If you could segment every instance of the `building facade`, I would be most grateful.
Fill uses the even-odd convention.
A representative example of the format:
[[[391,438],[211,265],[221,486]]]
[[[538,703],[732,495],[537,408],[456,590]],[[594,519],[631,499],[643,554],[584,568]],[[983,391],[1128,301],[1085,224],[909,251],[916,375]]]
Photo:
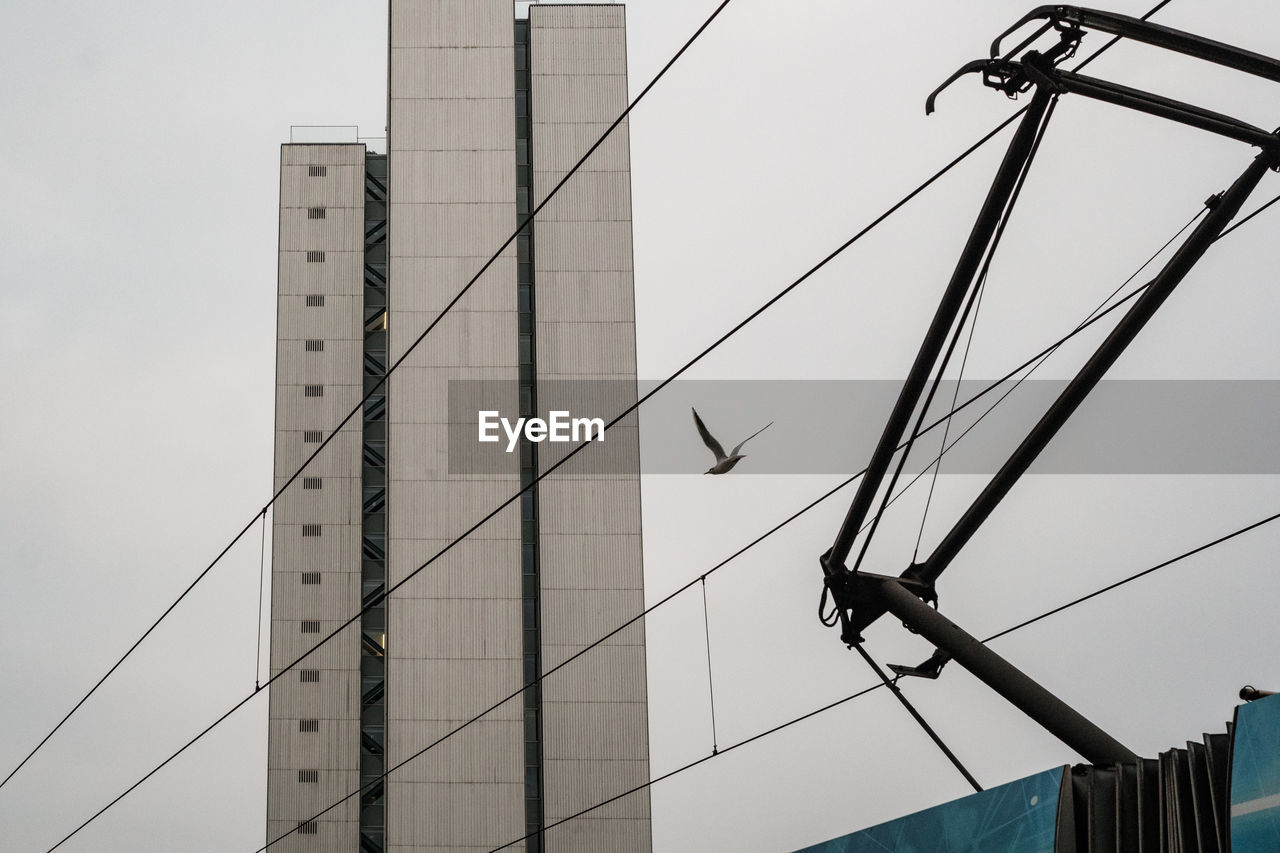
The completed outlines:
[[[276,481],[280,487],[363,398],[369,398],[274,505],[271,656],[273,676],[368,604],[363,616],[271,686],[267,835],[274,851],[486,851],[528,835],[509,850],[641,851],[650,849],[648,789],[571,820],[563,819],[649,780],[644,625],[636,623],[537,684],[535,679],[643,610],[638,444],[634,428],[610,431],[611,466],[566,465],[465,538],[450,544],[559,458],[527,440],[480,471],[459,465],[459,442],[476,429],[448,401],[465,382],[501,388],[512,418],[567,407],[585,386],[607,389],[606,421],[635,397],[635,356],[628,137],[624,122],[487,269],[484,264],[627,106],[624,9],[615,5],[535,5],[517,21],[510,0],[391,0],[387,155],[370,154],[363,145],[285,144],[281,159]],[[513,699],[432,747],[472,717],[513,693]],[[441,317],[455,294],[483,268],[472,289]],[[360,795],[313,817],[359,788]]]

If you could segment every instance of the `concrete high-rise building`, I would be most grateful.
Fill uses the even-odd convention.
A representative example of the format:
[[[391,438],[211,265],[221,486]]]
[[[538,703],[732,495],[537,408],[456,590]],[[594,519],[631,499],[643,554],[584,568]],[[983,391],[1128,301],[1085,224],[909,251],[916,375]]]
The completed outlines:
[[[640,622],[374,784],[369,782],[643,610],[638,443],[634,428],[609,431],[610,454],[626,463],[595,471],[567,464],[380,603],[270,688],[267,840],[296,829],[272,851],[485,851],[532,833],[511,850],[640,851],[650,849],[648,789],[546,831],[545,826],[649,780],[644,627]],[[387,155],[374,155],[358,144],[284,144],[281,163],[275,477],[280,486],[400,357],[627,105],[624,11],[619,5],[533,5],[526,20],[515,19],[512,0],[391,0]],[[450,393],[464,381],[496,381],[522,415],[564,407],[586,381],[611,389],[619,408],[635,395],[635,358],[628,136],[624,122],[391,375],[274,506],[270,663],[273,675],[508,499],[547,465],[550,447],[524,442],[484,472],[460,467],[457,450],[476,429],[449,409]],[[367,783],[366,791],[312,821],[311,816]]]

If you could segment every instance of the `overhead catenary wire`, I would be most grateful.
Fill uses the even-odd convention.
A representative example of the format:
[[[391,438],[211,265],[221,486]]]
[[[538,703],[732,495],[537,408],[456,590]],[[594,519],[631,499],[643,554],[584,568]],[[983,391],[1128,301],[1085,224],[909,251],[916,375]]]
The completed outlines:
[[[470,289],[519,233],[557,193],[567,181],[630,113],[689,47],[732,0],[723,0],[694,34],[663,67],[621,114],[565,175],[454,298],[446,306],[427,328],[375,384],[337,426],[329,432],[314,451],[275,493],[259,512],[248,521],[160,615],[32,749],[0,782],[0,789],[9,782],[80,709],[212,570],[243,537],[253,525],[295,481],[341,430],[362,408],[371,395],[381,388],[395,370]],[[973,146],[978,148],[1023,113],[1024,107],[1002,122]],[[1120,40],[1115,36],[1075,68],[1079,70]],[[884,215],[890,214],[941,175],[940,172]],[[1164,0],[1141,18],[1147,19],[1171,0]],[[967,151],[944,169],[943,173],[972,152]],[[882,220],[876,220],[867,229],[874,228]]]
[[[861,697],[887,685],[882,681],[721,749],[716,753],[707,754],[659,776],[546,825],[541,831],[547,831],[689,770],[741,747],[757,741]],[[1280,511],[1234,531],[1087,595],[1073,600],[994,634],[980,642],[986,644],[1133,581],[1181,561],[1280,518]],[[489,852],[496,853],[528,839],[532,833],[512,840]]]
[[[767,539],[853,483],[864,474],[865,469],[846,479],[742,547],[701,575],[691,580],[618,627],[579,650],[559,664],[541,674],[531,682],[494,703],[468,720],[397,764],[308,819],[315,820],[372,786],[382,782],[395,771],[486,716],[507,702],[515,699],[531,686],[539,684],[548,677],[698,584],[706,578]],[[1120,307],[1137,293],[1135,293],[1107,309],[1028,360],[963,403],[956,411],[967,407],[1052,350],[1062,345],[1065,341]],[[1275,519],[1279,514],[1214,541],[1211,545],[1231,538]],[[1085,597],[1036,617],[1021,624],[1027,625],[1081,602]],[[943,424],[953,412],[936,420],[922,431],[922,435]],[[296,830],[291,830],[274,839],[255,853],[261,853]],[[1201,548],[1156,566],[1162,568],[1205,548]],[[1150,568],[1115,585],[1121,585],[1156,570]],[[953,447],[967,434],[967,430],[941,452]],[[982,641],[986,642],[1004,635],[1007,630]],[[989,408],[978,420],[991,412]]]
[[[244,536],[258,519],[256,514],[245,525],[121,656],[107,670],[53,727],[0,782],[1,789],[24,767],[119,668]],[[532,212],[526,221],[531,221],[567,180],[651,89],[692,41],[692,38],[628,106],[624,112]],[[263,508],[263,512],[273,504],[327,445],[346,423],[360,410],[370,394],[377,390],[400,362],[402,357],[348,415],[323,440],[313,453],[275,493]],[[513,234],[413,344],[404,355],[408,355],[478,279],[493,261],[519,232]],[[1117,35],[1073,69],[1078,71],[1121,39]],[[731,0],[724,0],[694,36],[695,39]],[[1141,17],[1146,20],[1171,0],[1164,0]],[[997,131],[1016,118],[1020,111],[998,127]],[[1239,226],[1241,221],[1221,236]],[[1266,206],[1280,200],[1279,196]]]
[[[620,416],[620,419],[699,361],[739,330],[753,320],[831,260],[911,200],[1006,127],[1025,111],[1025,107],[999,124],[990,132],[833,252],[808,272],[806,273],[742,321]],[[61,727],[131,654],[222,558],[228,550],[239,541],[257,519],[257,515],[246,526],[167,609],[125,654],[90,690],[36,747],[0,784],[0,787],[17,773],[21,768]],[[310,652],[318,648],[351,623],[341,626],[306,653],[230,709],[199,734],[56,845],[55,849],[184,751],[255,696],[256,694],[285,672],[297,665]],[[521,227],[536,216],[537,213],[604,140],[612,129],[619,124],[731,0],[724,0],[701,27],[659,73],[632,102],[610,128],[565,176],[521,225]],[[476,281],[477,281],[492,262],[517,235],[519,228],[469,282],[413,344],[368,393],[374,393],[409,352],[416,347]],[[319,453],[363,405],[363,401],[325,439],[302,466],[300,467],[272,497],[273,503],[297,478],[318,453]],[[415,575],[453,546],[452,545],[486,522],[495,514],[518,498],[521,494],[551,472],[549,470],[536,479],[531,484],[487,516],[408,577]],[[1114,39],[1092,55],[1086,62],[1094,59],[1118,40]],[[390,589],[379,600],[365,607],[371,607],[384,600]],[[1166,0],[1155,8],[1159,9],[1170,1]],[[562,463],[574,454],[571,453],[562,460]],[[272,504],[269,502],[265,510]]]
[[[538,675],[534,680],[512,692],[437,739],[314,815],[307,820],[315,820],[352,798],[383,781],[394,772],[483,718],[566,666],[698,584],[703,585],[704,595],[706,578],[747,552],[853,483],[865,473],[865,469],[847,478],[730,555],[698,577],[688,582],[624,623],[576,652],[555,666]],[[1063,344],[1067,340],[1121,305],[1123,301],[1093,318],[1077,325],[1076,329],[1029,359],[946,415],[939,418],[920,432],[922,436],[941,425],[950,417],[975,402],[1025,368]],[[941,453],[945,453],[957,443],[1006,397],[1007,393],[976,419],[974,423]],[[256,853],[261,853],[277,842],[292,834],[295,828],[270,841]],[[713,754],[718,750],[713,722]],[[709,648],[709,627],[706,640]],[[710,681],[710,661],[708,669]]]
[[[415,753],[308,819],[315,820],[372,786],[384,781],[389,775],[515,698],[569,664],[698,584],[702,584],[705,596],[705,582],[707,578],[847,487],[865,474],[865,469],[842,481],[717,564],[624,623],[576,652],[557,665],[537,676],[534,680],[499,700]],[[948,421],[952,417],[1006,382],[1029,366],[1034,369],[1068,340],[1102,319],[1145,289],[1145,285],[1110,307],[1104,308],[1107,303],[1176,240],[1203,213],[1203,209],[1170,238],[1071,331],[993,382],[950,412],[938,418],[919,432],[922,436]],[[956,445],[1027,377],[1023,376],[1012,388],[1007,390],[953,441],[940,450],[939,458]],[[296,830],[289,830],[256,852],[261,853]],[[890,505],[922,476],[918,475],[890,501]],[[713,730],[713,754],[719,749]],[[869,519],[863,526],[863,531],[870,523]],[[896,449],[903,450],[905,441]],[[709,628],[707,641],[709,649]]]
[[[712,736],[712,751],[714,755],[718,750],[716,727],[716,718],[714,692],[714,681],[712,671],[711,649],[706,584],[706,573],[700,577],[701,583],[702,599],[704,622],[704,632],[706,647],[710,715]]]
[[[834,701],[805,714],[728,746],[716,753],[710,753],[684,765],[570,815],[548,824],[539,831],[530,833],[510,841],[489,851],[489,853],[496,853],[528,839],[534,835],[542,833],[643,790],[713,759],[723,755],[866,695],[884,686],[883,684],[876,684]]]
[[[256,689],[238,702],[189,740],[185,744],[114,799],[86,821],[79,827],[70,834],[62,839],[56,846],[50,849],[50,853],[90,823],[104,812],[110,808],[162,769],[197,742],[250,701],[260,692],[276,679],[294,667],[309,654],[317,649],[333,637],[347,625],[344,625],[339,628],[322,640],[316,644],[309,650],[274,676],[267,683]],[[1003,377],[993,382],[972,397],[967,400],[956,410],[957,412],[971,405],[1020,372],[1038,359],[1060,346],[1067,340],[1075,335],[1080,333],[1102,319],[1113,311],[1117,310],[1146,289],[1150,285],[1143,285],[1125,297],[1103,311],[1099,313],[1093,319],[1081,324],[1074,330],[1053,343],[1022,363],[1022,364],[1010,371]],[[838,485],[816,501],[775,528],[755,540],[743,549],[736,553],[725,561],[726,563],[755,545],[762,541],[774,532],[794,520],[817,504],[833,495],[845,487],[857,480],[864,472],[860,472],[848,478],[842,483]],[[523,692],[524,688],[520,688],[510,696],[500,701],[477,717],[455,730],[455,732],[468,725],[475,720],[514,697],[519,695]],[[682,372],[713,349],[715,345],[713,345],[683,367],[680,372]],[[922,434],[942,424],[947,416],[943,416],[931,424]],[[683,591],[698,581],[696,579],[659,603],[659,605],[668,600],[676,594]],[[454,732],[450,732],[432,744],[422,750],[419,754],[451,736]],[[582,444],[564,457],[559,464],[567,461],[575,453],[582,448]],[[969,149],[970,153],[978,147],[983,142],[995,135],[995,131]],[[919,187],[916,192],[935,180],[941,175],[935,175]],[[576,658],[588,649],[584,649],[562,663],[561,666]],[[348,621],[348,625],[357,619],[364,612],[364,608]],[[619,631],[624,629],[628,625],[623,625],[607,636],[611,636]],[[944,168],[948,169],[955,165],[959,161],[958,159],[953,161]],[[413,573],[415,574],[427,566],[431,562],[426,563]],[[820,263],[825,263],[831,259],[835,255],[830,255]],[[619,420],[634,409],[630,409],[619,416]],[[468,533],[463,533],[456,542],[465,537]],[[646,399],[659,389],[655,389],[654,392],[650,392],[644,399]],[[348,797],[355,796],[359,791],[351,793]],[[642,618],[646,614],[641,613],[636,619]],[[663,384],[666,385],[675,378],[673,377]],[[885,217],[883,214],[877,221],[882,221]],[[868,226],[868,228],[859,233],[865,233],[872,226]],[[536,478],[530,486],[535,485],[538,481]],[[517,499],[522,492],[516,495],[512,500]],[[895,207],[900,207],[903,202],[899,202]],[[811,270],[810,273],[806,273],[806,277],[816,270]],[[418,754],[416,754],[405,760],[410,760]],[[406,577],[402,582],[407,581],[410,577]],[[745,321],[737,327],[738,328],[745,324]],[[390,594],[390,589],[383,595]],[[634,405],[638,406],[643,400]],[[948,415],[955,415],[954,411]],[[550,468],[543,476],[551,470]],[[1010,122],[1005,122],[1006,126]],[[777,297],[772,301],[776,301]],[[754,316],[758,316],[758,312]],[[384,600],[380,598],[379,601]]]
[[[646,401],[669,385],[738,332],[807,280],[994,137],[1018,117],[1021,112],[1015,112],[885,211],[721,336],[605,425],[606,430],[614,426]],[[579,443],[554,465],[542,472],[528,484],[452,540],[439,551],[398,583],[365,605],[354,615],[270,678],[260,689],[264,689],[357,620],[363,613],[379,604],[397,588],[410,580],[461,542],[574,456],[587,445]],[[255,690],[218,718],[141,779],[84,822],[50,850],[56,849],[183,752],[253,698],[259,690]]]
[[[1280,511],[1224,535],[1163,562],[1128,576],[1120,580],[998,632],[981,641],[985,644],[1003,637],[1011,633],[1095,598],[1211,548],[1259,528],[1280,518]]]
[[[363,408],[370,398],[382,388],[396,370],[482,277],[520,233],[557,194],[569,180],[606,140],[728,5],[733,0],[722,0],[705,21],[676,52],[620,114],[530,212],[463,287],[446,305],[405,351],[365,393],[362,398],[322,440],[316,448],[274,493],[257,515],[250,519],[214,558],[53,728],[0,782],[0,789],[35,755],[193,590],[244,536],[253,525],[298,478],[339,433]]]
[[[263,605],[265,578],[265,558],[266,544],[267,510],[263,509],[261,517],[262,527],[260,549],[260,561],[258,585],[257,634],[255,644],[255,690],[260,689],[261,647],[261,640],[263,616]]]

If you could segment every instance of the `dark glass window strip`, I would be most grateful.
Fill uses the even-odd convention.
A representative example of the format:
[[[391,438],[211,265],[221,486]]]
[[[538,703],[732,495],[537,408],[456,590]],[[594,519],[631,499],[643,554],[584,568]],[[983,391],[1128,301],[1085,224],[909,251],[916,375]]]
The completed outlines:
[[[540,671],[540,650],[538,552],[538,499],[536,486],[521,499],[522,646],[523,650],[523,673],[526,684],[535,681]],[[520,416],[536,415],[536,362],[533,257],[533,225],[531,221],[522,228],[517,240],[518,361]],[[526,842],[527,853],[541,853],[544,846],[543,767],[542,760],[541,693],[539,684],[531,684],[523,693],[526,832],[531,835]],[[521,221],[531,212],[533,190],[531,176],[531,114],[529,21],[515,21],[515,108],[517,179],[517,215]],[[528,485],[537,475],[537,445],[522,438],[520,451],[521,485]]]
[[[363,408],[362,460],[362,606],[374,605],[361,617],[360,658],[361,683],[360,776],[363,789],[358,820],[361,853],[382,853],[386,848],[386,809],[385,786],[380,783],[364,787],[385,770],[387,618],[384,597],[386,586],[386,464],[387,454],[386,397],[387,387],[385,382]],[[386,374],[388,345],[385,318],[388,301],[386,250],[387,228],[387,156],[367,155],[365,188],[364,315],[366,320],[363,353],[364,386],[367,393]]]

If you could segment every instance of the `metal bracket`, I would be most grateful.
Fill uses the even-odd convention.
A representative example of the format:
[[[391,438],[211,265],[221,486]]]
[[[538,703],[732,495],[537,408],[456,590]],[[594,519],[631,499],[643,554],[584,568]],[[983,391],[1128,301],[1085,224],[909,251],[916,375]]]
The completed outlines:
[[[894,581],[925,603],[937,605],[938,598],[933,581],[907,577],[893,577],[861,571],[855,573],[842,567],[826,577],[825,582],[839,616],[842,627],[842,640],[851,647],[865,640],[855,625],[869,624],[865,616],[883,612],[879,590],[886,581]]]
[[[1125,38],[1183,54],[1276,82],[1280,82],[1280,60],[1138,18],[1088,8],[1063,5],[1044,5],[1033,10],[997,37],[991,45],[990,55],[993,60],[1001,55],[1000,45],[1004,39],[1032,21],[1045,20],[1051,26],[1062,31],[1087,29]],[[1014,54],[1047,30],[1043,25],[1035,34],[1009,52]]]
[[[1040,82],[1019,63],[1007,57],[971,61],[964,65],[950,76],[926,98],[926,115],[934,113],[937,96],[965,74],[981,72],[983,85],[1004,92],[1009,98],[1015,98]],[[1033,54],[1053,66],[1073,56],[1085,32],[1075,28],[1064,28],[1058,44],[1042,54],[1033,50],[1028,55]],[[1034,37],[1015,48],[1015,52],[1028,44]],[[1034,35],[1038,36],[1044,30],[1040,30]],[[1051,91],[1057,91],[1056,87],[1051,86]]]
[[[920,677],[935,680],[939,677],[943,667],[953,658],[950,654],[938,648],[930,657],[915,667],[889,663],[888,668],[899,676]]]
[[[1156,46],[1280,83],[1280,60],[1136,18],[1081,7],[1054,5],[1037,7],[996,38],[990,47],[990,58],[965,64],[926,98],[926,114],[932,114],[939,94],[966,73],[981,73],[984,85],[1014,97],[1035,85],[1055,93],[1074,93],[1203,129],[1268,150],[1280,147],[1280,137],[1240,120],[1196,106],[1107,81],[1057,69],[1058,64],[1073,54],[1087,30],[1102,32]],[[1046,52],[1027,51],[1018,62],[1012,58],[1052,28],[1060,33],[1059,43]],[[1046,22],[1002,56],[1001,43],[1023,26],[1038,19]]]

